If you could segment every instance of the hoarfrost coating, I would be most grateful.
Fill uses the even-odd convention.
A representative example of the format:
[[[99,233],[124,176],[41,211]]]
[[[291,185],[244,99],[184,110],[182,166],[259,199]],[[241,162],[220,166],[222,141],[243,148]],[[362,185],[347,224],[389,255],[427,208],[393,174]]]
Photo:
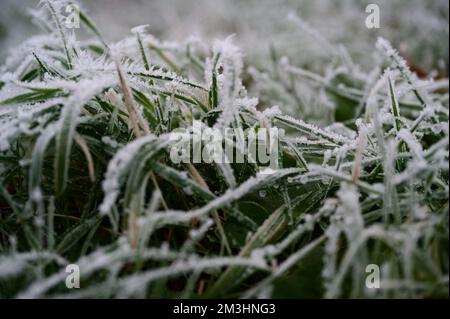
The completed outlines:
[[[448,32],[448,2],[394,1],[380,5],[380,29],[365,28],[366,7],[354,1],[250,1],[243,4],[202,1],[202,10],[194,10],[198,2],[176,1],[169,7],[163,0],[138,4],[138,9],[149,14],[144,21],[129,13],[132,23],[121,39],[110,37],[124,15],[108,17],[107,29],[92,20],[85,8],[96,4],[79,3],[81,28],[65,29],[65,1],[43,1],[31,14],[43,30],[14,49],[0,69],[0,298],[248,297],[385,298],[448,297],[448,182],[449,148],[448,53],[448,45],[439,40]],[[202,130],[237,133],[214,142],[207,140],[203,148],[218,150],[223,161],[172,160],[179,131],[192,138],[196,127]],[[257,153],[246,152],[253,136],[277,144],[268,167]],[[68,264],[79,270],[80,289],[66,288]],[[379,269],[379,288],[368,288],[368,269]],[[235,152],[245,153],[245,161],[233,161]],[[194,35],[196,26],[207,29],[207,34]],[[214,28],[208,15],[221,11],[221,18],[214,14]],[[196,145],[189,145],[184,155],[190,155]],[[339,28],[330,16],[340,16]]]

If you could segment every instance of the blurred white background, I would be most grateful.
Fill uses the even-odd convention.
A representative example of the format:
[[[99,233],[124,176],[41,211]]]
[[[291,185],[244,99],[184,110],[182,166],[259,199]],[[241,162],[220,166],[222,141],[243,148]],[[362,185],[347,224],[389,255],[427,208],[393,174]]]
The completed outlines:
[[[117,40],[129,34],[129,29],[138,25],[149,24],[151,33],[163,40],[182,40],[190,36],[198,36],[207,40],[226,37],[231,34],[236,34],[236,41],[243,47],[247,57],[252,59],[256,62],[261,55],[267,55],[271,44],[279,51],[299,59],[298,63],[308,64],[318,55],[327,53],[315,50],[314,46],[302,45],[306,41],[311,41],[310,37],[302,33],[297,26],[286,18],[289,12],[293,12],[322,33],[324,37],[334,43],[342,43],[347,47],[353,59],[362,64],[367,63],[368,52],[373,51],[376,38],[381,35],[408,52],[418,64],[427,69],[436,68],[442,73],[448,73],[448,64],[449,4],[448,0],[379,0],[375,1],[349,0],[233,0],[229,1],[209,0],[107,0],[80,1],[83,6],[109,41]],[[30,36],[41,31],[33,25],[28,13],[28,8],[35,8],[39,0],[0,0],[0,63],[4,61],[9,50]],[[377,3],[381,10],[381,29],[366,29],[364,22],[366,17],[365,8],[368,3]]]

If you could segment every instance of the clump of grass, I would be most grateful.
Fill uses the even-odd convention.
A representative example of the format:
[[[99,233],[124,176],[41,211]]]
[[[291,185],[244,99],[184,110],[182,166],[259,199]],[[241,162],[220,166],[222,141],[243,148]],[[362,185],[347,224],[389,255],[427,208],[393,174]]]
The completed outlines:
[[[259,69],[244,61],[232,38],[209,45],[189,41],[175,44],[159,41],[140,28],[123,41],[107,44],[84,12],[82,21],[98,39],[78,42],[70,31],[58,26],[53,33],[30,39],[0,70],[0,297],[8,297],[296,297],[448,297],[448,81],[425,82],[416,78],[398,53],[384,40],[379,41],[380,64],[367,75],[334,57],[328,74],[317,74],[290,64],[289,60],[272,55],[270,70]],[[271,174],[260,174],[259,164],[173,164],[169,157],[170,133],[179,128],[189,128],[196,119],[206,126],[233,127],[255,132],[261,127],[280,127],[286,132],[280,136],[279,169]],[[301,102],[301,87],[318,92],[328,111],[328,124],[317,126],[313,107]],[[65,265],[76,262],[81,272],[81,289],[66,289]],[[381,267],[380,289],[366,289],[366,270],[369,263]],[[303,112],[296,118],[283,114],[283,106],[270,108],[271,91],[273,104],[280,100],[296,101]],[[58,22],[59,1],[48,1],[49,14]],[[245,91],[247,81],[257,94],[266,96],[263,105]]]

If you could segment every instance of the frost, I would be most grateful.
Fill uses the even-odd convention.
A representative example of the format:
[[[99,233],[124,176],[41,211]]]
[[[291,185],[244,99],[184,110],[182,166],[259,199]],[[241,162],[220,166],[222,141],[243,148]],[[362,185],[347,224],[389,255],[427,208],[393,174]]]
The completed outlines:
[[[280,116],[275,118],[284,123],[305,133],[317,137],[321,137],[333,142],[340,144],[344,144],[350,142],[349,139],[339,134],[331,132],[328,132],[312,124],[306,123],[304,121],[288,116]]]
[[[216,77],[217,81],[217,89],[219,104],[219,106],[222,110],[222,114],[218,121],[218,127],[227,127],[232,120],[237,109],[234,101],[241,93],[243,88],[242,85],[241,76],[243,65],[243,60],[240,48],[233,44],[233,37],[231,36],[222,41],[216,41],[213,46],[213,57],[214,61],[209,61],[208,64],[211,67],[205,71],[205,75],[208,85],[212,86],[212,75]]]
[[[17,276],[23,272],[26,267],[32,267],[32,261],[46,260],[53,261],[61,265],[68,263],[63,258],[53,253],[43,251],[45,252],[37,252],[17,253],[10,256],[0,256],[0,278],[7,278],[13,276]]]
[[[130,32],[138,34],[139,33],[147,33],[150,28],[150,25],[146,24],[144,25],[142,25],[134,27],[130,30],[132,31]]]
[[[410,86],[419,102],[424,106],[430,103],[430,99],[426,93],[421,90],[419,82],[417,78],[416,74],[412,73],[407,63],[398,53],[391,45],[388,41],[380,37],[377,41],[376,45],[377,49],[384,53],[392,62],[394,66],[400,71],[402,75]]]
[[[273,117],[282,115],[280,108],[278,105],[274,105],[276,106],[273,106],[264,110],[263,113],[264,116],[268,118],[275,118]]]
[[[398,133],[398,137],[400,138],[407,143],[408,146],[411,150],[417,157],[422,158],[423,154],[423,150],[422,147],[419,142],[416,138],[409,130],[405,129],[401,129]]]
[[[414,34],[390,33],[392,43],[408,42],[413,34],[421,46],[397,50],[386,40],[379,38],[374,52],[371,36],[363,46],[359,29],[351,27],[361,14],[357,5],[336,5],[332,13],[338,13],[345,27],[335,25],[324,2],[274,4],[266,0],[235,6],[201,1],[202,10],[190,10],[186,3],[176,0],[175,9],[159,1],[140,4],[143,12],[157,13],[160,17],[146,16],[152,24],[133,27],[129,36],[119,41],[106,43],[94,26],[82,21],[95,37],[84,40],[77,39],[78,31],[61,27],[66,1],[44,1],[30,14],[49,34],[33,36],[14,49],[0,68],[0,195],[2,243],[0,258],[0,279],[7,284],[6,297],[29,298],[152,298],[161,284],[176,297],[195,298],[207,296],[274,297],[292,272],[304,279],[295,269],[322,255],[322,262],[310,266],[321,268],[325,298],[412,297],[448,295],[448,270],[445,264],[448,232],[448,101],[447,61],[437,62],[436,39],[445,25],[422,4],[404,6],[401,15],[388,11],[387,23],[394,20],[401,27],[413,20]],[[201,129],[223,128],[242,129],[246,134],[266,127],[279,129],[278,170],[254,163],[173,163],[170,158],[172,131],[183,130],[193,134],[193,121],[201,122]],[[375,261],[380,263],[383,287],[372,294],[364,289],[364,266]],[[81,267],[83,289],[64,290],[66,257]],[[217,36],[227,29],[237,33],[222,40],[192,36],[185,19],[205,29],[214,20],[214,27],[198,34]],[[244,146],[228,138],[225,145],[244,152]],[[179,23],[171,23],[174,12],[192,12],[178,17]],[[150,32],[180,41],[157,40]],[[227,21],[205,19],[206,15],[221,18],[224,13]],[[301,12],[303,19],[292,13],[285,19],[287,12]],[[416,16],[421,9],[427,18]],[[412,70],[427,71],[419,76]]]
[[[144,145],[155,140],[156,136],[149,135],[128,144],[116,153],[115,157],[110,162],[102,185],[105,196],[99,209],[101,214],[108,214],[115,202],[119,193],[120,185],[120,180],[136,154],[141,148]]]

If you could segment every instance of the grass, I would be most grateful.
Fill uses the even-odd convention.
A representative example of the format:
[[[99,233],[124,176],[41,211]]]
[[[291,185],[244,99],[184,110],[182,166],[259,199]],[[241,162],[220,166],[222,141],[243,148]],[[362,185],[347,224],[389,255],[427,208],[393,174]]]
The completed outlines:
[[[0,298],[104,297],[229,298],[233,297],[350,298],[448,298],[448,79],[427,83],[412,73],[403,58],[384,39],[377,42],[379,62],[369,74],[364,74],[355,66],[351,67],[334,52],[330,58],[331,74],[319,74],[292,64],[272,47],[266,58],[272,63],[264,70],[245,60],[232,38],[209,45],[190,42],[171,44],[155,39],[142,28],[133,29],[133,35],[117,43],[107,43],[84,11],[80,22],[96,36],[88,41],[74,40],[72,31],[62,28],[58,1],[48,1],[41,10],[55,31],[38,41],[30,39],[26,50],[14,54],[0,70]],[[208,126],[241,128],[248,133],[263,127],[278,127],[286,132],[279,137],[279,169],[272,174],[259,174],[260,164],[174,164],[170,159],[170,133],[179,128],[189,128],[196,119]],[[73,262],[81,267],[81,289],[67,289],[65,266]],[[381,270],[380,289],[367,289],[365,284],[368,264],[377,264]],[[299,109],[295,118],[284,113],[285,106],[269,107],[287,100]],[[302,97],[309,92],[319,95],[318,105],[308,105]],[[264,97],[264,102],[257,102],[246,89]],[[318,110],[327,120],[316,121]]]

